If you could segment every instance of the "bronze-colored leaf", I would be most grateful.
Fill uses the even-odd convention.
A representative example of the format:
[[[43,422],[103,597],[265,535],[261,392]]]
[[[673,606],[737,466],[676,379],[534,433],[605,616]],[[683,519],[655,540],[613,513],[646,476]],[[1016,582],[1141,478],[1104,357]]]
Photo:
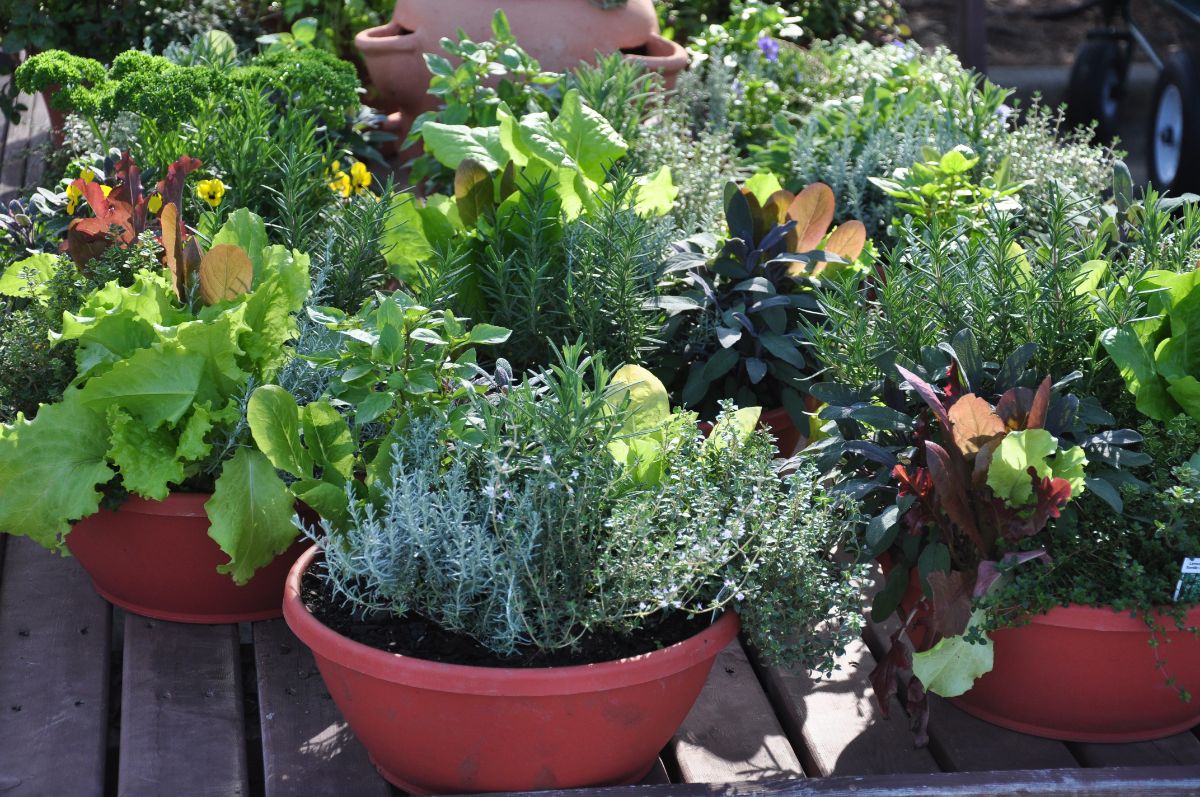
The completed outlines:
[[[969,623],[973,608],[972,593],[975,579],[967,577],[961,570],[948,573],[937,571],[928,574],[927,580],[932,591],[932,629],[943,637],[956,636],[964,633]]]
[[[825,252],[836,255],[848,263],[852,263],[859,257],[866,245],[867,235],[865,225],[857,220],[850,220],[834,229],[820,248]],[[816,264],[812,271],[813,276],[820,274],[832,265],[835,269],[843,265],[823,261]]]
[[[185,295],[189,293],[199,276],[200,267],[204,254],[200,247],[197,237],[192,236],[183,248],[182,271],[182,283]]]
[[[210,249],[204,256],[199,265],[201,295],[206,305],[212,305],[224,300],[233,299],[249,291],[253,281],[253,265],[248,255],[239,247],[233,244],[218,244]]]
[[[162,207],[160,215],[161,229],[161,237],[164,250],[164,261],[172,276],[172,281],[177,297],[182,300],[186,294],[186,289],[182,276],[182,248],[180,238],[179,220],[178,209],[174,203],[167,203]]]
[[[949,408],[948,415],[951,423],[954,442],[965,456],[971,457],[991,441],[1005,432],[1004,423],[987,401],[973,394],[968,394],[961,397]]]
[[[795,197],[788,209],[787,217],[796,221],[796,227],[787,239],[789,252],[803,252],[815,250],[826,235],[833,220],[835,205],[835,197],[831,187],[819,182],[808,186]]]
[[[787,221],[787,211],[796,196],[788,191],[780,189],[769,196],[763,206],[763,211],[774,227]]]

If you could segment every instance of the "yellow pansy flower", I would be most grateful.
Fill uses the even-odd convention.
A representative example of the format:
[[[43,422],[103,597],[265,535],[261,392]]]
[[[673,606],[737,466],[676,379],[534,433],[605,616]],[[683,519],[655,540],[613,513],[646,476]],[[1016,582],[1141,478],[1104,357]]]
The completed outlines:
[[[158,214],[162,208],[163,204],[163,200],[161,194],[154,194],[147,200],[147,209],[152,214]]]
[[[349,197],[352,192],[352,185],[349,176],[343,171],[338,171],[332,177],[328,184],[330,189],[343,197]]]
[[[67,206],[66,208],[69,215],[74,215],[80,199],[82,199],[82,191],[72,183],[66,188]]]
[[[352,166],[350,172],[350,182],[353,193],[357,194],[368,189],[372,181],[372,175],[364,163],[360,162],[355,162]]]
[[[85,183],[92,182],[95,178],[95,172],[90,168],[85,167],[81,171],[79,176]]]
[[[220,179],[215,178],[207,180],[201,180],[197,187],[197,193],[198,197],[208,203],[210,207],[215,208],[220,205],[226,190],[226,187]]]
[[[108,197],[111,193],[113,189],[111,186],[105,185],[101,185],[101,189],[104,197]]]

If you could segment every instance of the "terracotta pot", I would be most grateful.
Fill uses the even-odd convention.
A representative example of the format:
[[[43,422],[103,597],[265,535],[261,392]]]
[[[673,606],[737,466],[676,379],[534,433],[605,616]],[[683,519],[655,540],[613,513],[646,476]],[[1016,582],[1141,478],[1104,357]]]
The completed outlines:
[[[636,657],[589,665],[541,668],[509,669],[444,664],[376,650],[341,636],[313,617],[300,598],[301,578],[318,553],[315,548],[303,554],[290,571],[284,596],[284,616],[296,636],[310,647],[331,696],[383,777],[410,793],[454,793],[527,790],[635,783],[645,776],[698,697],[717,654],[736,636],[740,621],[730,612],[700,634],[664,649]]]
[[[362,31],[354,38],[373,84],[375,101],[384,113],[401,113],[390,121],[388,130],[405,137],[413,119],[423,111],[437,109],[439,100],[427,93],[430,76],[423,59],[423,53],[443,53],[439,43],[443,37],[454,38],[460,28],[475,42],[491,38],[491,21],[496,9],[502,7],[521,46],[540,62],[543,69],[562,72],[595,58],[596,52],[609,53],[620,50],[666,77],[669,86],[688,61],[685,49],[660,35],[652,0],[631,0],[623,7],[605,10],[586,0],[397,0],[392,20],[387,24]]]
[[[216,567],[229,559],[208,535],[209,521],[203,506],[212,495],[179,493],[160,503],[131,496],[117,511],[102,510],[76,524],[66,538],[67,546],[91,577],[96,591],[109,601],[129,611],[152,618],[178,622],[208,624],[263,620],[281,616],[279,599],[288,570],[307,544],[298,542],[260,571],[245,586],[238,586],[229,576],[218,573]]]
[[[1028,625],[994,631],[994,669],[980,678],[968,693],[951,701],[965,712],[1008,729],[1064,741],[1120,743],[1143,741],[1169,736],[1200,724],[1200,702],[1182,702],[1176,689],[1165,684],[1169,674],[1193,694],[1200,694],[1200,637],[1176,630],[1172,618],[1159,618],[1169,631],[1161,651],[1168,670],[1159,671],[1145,620],[1105,608],[1069,606],[1031,617]],[[1200,606],[1187,614],[1187,625],[1200,627]]]

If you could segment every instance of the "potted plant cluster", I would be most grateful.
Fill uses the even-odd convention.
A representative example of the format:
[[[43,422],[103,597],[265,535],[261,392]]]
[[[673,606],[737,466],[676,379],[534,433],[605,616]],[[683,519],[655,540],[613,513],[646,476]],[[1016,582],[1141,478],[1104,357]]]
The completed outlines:
[[[570,345],[551,368],[516,382],[492,378],[495,387],[459,386],[467,403],[451,407],[414,396],[383,434],[366,480],[353,488],[343,517],[325,517],[317,548],[297,561],[288,582],[284,615],[299,638],[311,647],[332,695],[385,778],[408,791],[426,792],[511,790],[636,782],[648,770],[699,694],[715,656],[742,628],[767,655],[827,671],[834,653],[855,633],[856,568],[830,556],[851,537],[855,517],[821,496],[809,472],[778,479],[769,438],[754,429],[758,411],[725,411],[707,439],[698,433],[694,413],[670,412],[666,390],[647,371],[630,366],[610,375],[601,361]],[[269,426],[255,426],[256,440],[302,437],[292,413],[276,412]],[[319,441],[306,433],[303,446],[316,454]],[[579,732],[596,742],[585,750],[575,743]]]
[[[1153,194],[1134,204],[1118,185],[1113,217],[1092,252],[1065,252],[1071,220],[1065,199],[1042,211],[1050,230],[1004,239],[1012,217],[967,214],[957,225],[931,220],[920,245],[911,239],[867,282],[825,295],[825,315],[859,326],[861,352],[851,352],[831,336],[815,333],[816,347],[840,378],[814,386],[830,436],[808,452],[827,468],[839,490],[863,497],[872,515],[864,546],[882,562],[886,579],[872,606],[874,621],[897,617],[890,648],[871,677],[884,709],[901,688],[919,740],[924,740],[929,691],[946,697],[971,714],[1012,729],[1068,741],[1136,741],[1163,737],[1195,725],[1200,714],[1190,701],[1200,664],[1200,616],[1183,585],[1197,546],[1188,505],[1196,481],[1194,421],[1185,414],[1191,370],[1170,340],[1187,329],[1178,312],[1195,298],[1190,274],[1146,267],[1149,248],[1156,264],[1180,263],[1197,240],[1192,210],[1177,219]],[[988,324],[962,330],[933,348],[918,343],[929,329],[904,317],[901,308],[915,309],[919,291],[934,291],[944,316]],[[1014,286],[996,303],[977,303],[964,285],[999,278]],[[1026,315],[1035,308],[1017,349],[1000,357],[1009,313]],[[927,277],[938,239],[957,263],[941,286]],[[1045,304],[1059,280],[1072,291],[1069,301],[1051,309]],[[1036,369],[1077,369],[1054,383]],[[1161,249],[1159,235],[1171,236],[1183,250]],[[1100,394],[1121,411],[1116,416],[1100,406]],[[1119,393],[1126,383],[1137,397],[1136,406]],[[1128,225],[1136,217],[1156,233]],[[1105,239],[1127,235],[1120,249]],[[972,237],[1000,258],[972,247]],[[1139,428],[1119,428],[1118,417]]]
[[[353,11],[324,9],[250,48],[216,29],[153,53],[40,52],[17,70],[22,91],[52,91],[67,120],[63,145],[46,161],[44,182],[0,213],[0,528],[79,558],[103,596],[137,613],[190,622],[231,622],[279,615],[312,650],[332,697],[386,779],[410,792],[508,791],[633,783],[643,776],[691,708],[719,651],[739,632],[756,657],[826,674],[862,626],[866,574],[884,570],[870,619],[898,622],[872,680],[885,711],[899,695],[922,740],[931,691],[992,722],[1057,738],[1097,741],[1155,738],[1195,723],[1200,659],[1196,586],[1183,571],[1200,559],[1200,365],[1191,354],[1200,222],[1196,203],[1133,195],[1129,172],[1039,108],[1008,116],[1005,91],[962,69],[948,52],[815,39],[827,28],[873,40],[896,31],[891,2],[668,4],[668,19],[716,22],[690,41],[696,67],[659,92],[688,56],[659,37],[650,2],[397,2],[391,23],[358,36],[384,111],[401,110],[400,131],[421,157],[387,165],[373,149],[354,66],[330,51]]]
[[[284,362],[283,345],[297,333],[294,318],[309,292],[308,256],[268,242],[263,221],[244,211],[234,212],[203,248],[179,217],[184,178],[199,162],[180,162],[152,194],[143,194],[137,169],[125,156],[120,187],[107,193],[98,181],[77,180],[73,187],[84,195],[96,216],[72,221],[65,246],[82,269],[111,246],[142,250],[143,267],[102,285],[65,316],[55,342],[75,345],[76,375],[57,403],[42,406],[31,421],[20,414],[0,431],[0,466],[6,483],[23,487],[5,490],[0,502],[0,517],[7,532],[27,536],[51,549],[68,548],[88,570],[99,592],[114,603],[147,616],[190,622],[228,622],[278,616],[277,590],[298,548],[283,557],[295,540],[292,497],[263,454],[247,445],[241,402],[249,386],[270,380]],[[11,268],[32,295],[43,289],[48,273],[26,269],[22,260]],[[160,245],[166,268],[157,259]]]

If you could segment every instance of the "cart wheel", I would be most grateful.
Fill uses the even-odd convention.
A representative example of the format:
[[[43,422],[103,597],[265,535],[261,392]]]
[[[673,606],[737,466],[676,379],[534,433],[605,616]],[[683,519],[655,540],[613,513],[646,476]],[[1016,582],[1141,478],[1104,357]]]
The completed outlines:
[[[1110,141],[1116,135],[1120,105],[1127,73],[1127,59],[1119,42],[1112,38],[1097,38],[1086,41],[1076,53],[1067,93],[1067,123],[1073,126],[1085,126],[1094,120],[1098,123],[1095,139],[1104,142]]]
[[[1154,188],[1160,191],[1178,194],[1187,191],[1200,190],[1200,62],[1195,54],[1180,51],[1173,54],[1167,59],[1156,86],[1150,122],[1149,145],[1149,175]]]

